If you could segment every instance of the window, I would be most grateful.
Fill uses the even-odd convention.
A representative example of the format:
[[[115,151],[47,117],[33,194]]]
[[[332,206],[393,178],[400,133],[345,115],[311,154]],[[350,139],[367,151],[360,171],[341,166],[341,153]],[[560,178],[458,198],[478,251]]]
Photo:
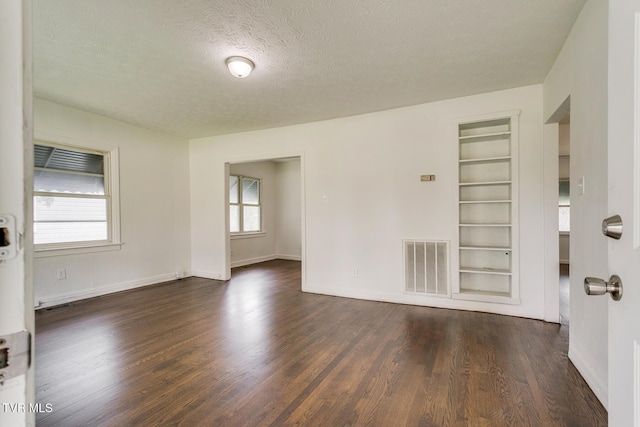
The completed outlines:
[[[117,197],[114,201],[114,191],[117,187],[113,180],[117,175],[114,170],[117,159],[116,151],[99,151],[37,142],[34,146],[34,201],[34,242],[36,250],[72,248],[77,247],[106,245],[119,242]]]
[[[261,231],[261,180],[242,176],[230,175],[229,180],[229,197],[230,233],[252,233]]]
[[[570,181],[566,180],[560,180],[559,183],[559,232],[570,232]]]

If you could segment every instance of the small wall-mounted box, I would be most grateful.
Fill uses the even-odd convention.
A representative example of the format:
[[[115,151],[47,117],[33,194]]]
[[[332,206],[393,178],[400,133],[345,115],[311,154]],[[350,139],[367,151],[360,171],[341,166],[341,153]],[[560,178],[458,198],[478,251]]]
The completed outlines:
[[[422,182],[431,181],[435,181],[436,177],[436,175],[422,175],[421,174],[420,179]]]

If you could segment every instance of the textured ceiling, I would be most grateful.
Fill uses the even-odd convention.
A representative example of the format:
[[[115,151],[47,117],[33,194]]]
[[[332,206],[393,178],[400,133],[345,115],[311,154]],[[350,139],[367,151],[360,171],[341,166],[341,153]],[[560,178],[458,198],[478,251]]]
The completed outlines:
[[[132,123],[139,126],[189,138],[276,127],[376,111],[543,82],[585,0],[165,0],[34,0],[34,84],[36,96]],[[256,69],[246,80],[233,78],[224,66],[226,57],[241,54],[256,62]]]

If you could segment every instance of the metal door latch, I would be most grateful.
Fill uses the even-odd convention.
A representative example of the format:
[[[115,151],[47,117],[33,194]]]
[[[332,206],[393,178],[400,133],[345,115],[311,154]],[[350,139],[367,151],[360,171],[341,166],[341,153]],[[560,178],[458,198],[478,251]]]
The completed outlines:
[[[605,293],[609,293],[614,301],[619,301],[622,297],[623,288],[621,278],[616,275],[612,275],[608,281],[604,281],[603,279],[591,277],[586,277],[584,280],[584,290],[587,295],[604,295]]]
[[[0,336],[0,385],[4,385],[4,381],[26,373],[31,363],[31,334],[27,331],[22,331],[13,334]]]

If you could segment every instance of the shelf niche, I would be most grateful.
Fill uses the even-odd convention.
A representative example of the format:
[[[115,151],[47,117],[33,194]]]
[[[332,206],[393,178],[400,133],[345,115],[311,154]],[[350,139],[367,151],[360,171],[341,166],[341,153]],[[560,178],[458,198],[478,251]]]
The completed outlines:
[[[459,179],[458,200],[459,231],[458,236],[459,259],[458,282],[454,286],[453,298],[494,303],[519,304],[518,255],[517,193],[518,125],[519,110],[495,115],[466,119],[457,123],[459,155],[458,160]]]

